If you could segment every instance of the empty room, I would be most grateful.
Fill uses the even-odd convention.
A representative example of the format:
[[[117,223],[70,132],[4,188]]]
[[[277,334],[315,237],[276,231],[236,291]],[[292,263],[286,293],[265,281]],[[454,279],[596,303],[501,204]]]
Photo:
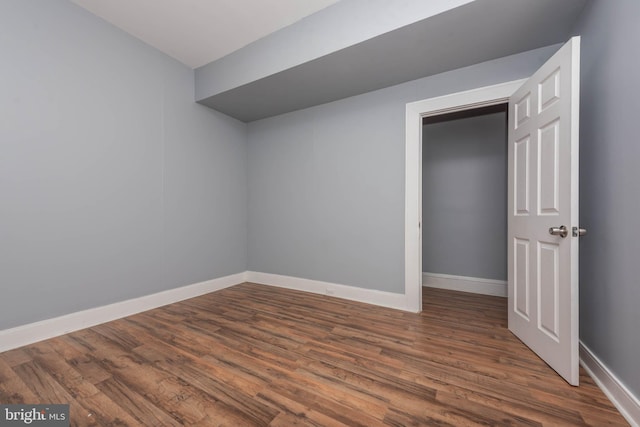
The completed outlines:
[[[640,425],[640,314],[639,261],[640,149],[633,136],[640,90],[637,82],[640,2],[629,0],[0,0],[0,425],[191,426]]]

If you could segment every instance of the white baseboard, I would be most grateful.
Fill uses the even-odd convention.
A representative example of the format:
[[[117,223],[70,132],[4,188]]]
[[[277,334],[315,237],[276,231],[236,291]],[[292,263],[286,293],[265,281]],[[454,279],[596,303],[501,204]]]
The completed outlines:
[[[498,280],[461,276],[423,272],[422,276],[423,282],[423,286],[451,290],[474,293],[494,296],[507,297],[507,282]]]
[[[26,345],[118,319],[152,309],[219,290],[245,282],[250,282],[320,294],[402,310],[407,310],[406,295],[294,277],[248,271],[157,293],[37,322],[0,331],[0,353]],[[640,427],[640,401],[591,351],[584,343],[580,342],[580,362],[582,366],[630,424],[635,427]],[[429,273],[423,273],[423,285],[432,287],[499,296],[507,296],[506,282],[494,280]]]
[[[632,426],[636,427],[640,426],[640,401],[598,358],[584,343],[580,342],[579,350],[580,356],[580,362],[583,367],[623,416]]]
[[[273,286],[302,291],[332,296],[349,300],[367,303],[385,307],[403,310],[407,311],[407,303],[405,294],[400,294],[362,288],[313,280],[273,274],[248,271],[246,277],[248,282]]]
[[[107,322],[166,305],[226,288],[246,281],[246,272],[236,274],[165,291],[104,306],[85,310],[5,330],[0,330],[0,352],[5,351]]]
[[[216,291],[248,281],[261,284],[321,294],[407,311],[407,304],[405,295],[306,279],[256,272],[244,272],[145,296],[77,312],[0,331],[0,352],[6,351],[111,321],[170,304]]]

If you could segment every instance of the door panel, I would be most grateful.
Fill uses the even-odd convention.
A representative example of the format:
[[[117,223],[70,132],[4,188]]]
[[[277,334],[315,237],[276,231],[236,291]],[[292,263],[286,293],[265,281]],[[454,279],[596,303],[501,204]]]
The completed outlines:
[[[514,174],[515,186],[515,215],[529,215],[530,204],[529,199],[529,191],[530,185],[529,178],[530,150],[529,145],[530,139],[528,134],[525,137],[515,142],[514,151],[515,149],[514,155],[515,161],[514,166],[515,170]]]
[[[558,244],[538,243],[538,249],[539,271],[537,288],[539,293],[538,300],[538,328],[544,333],[558,343],[559,340],[559,248]]]
[[[529,275],[529,241],[524,239],[514,238],[515,263],[514,268],[515,270],[514,275],[515,279],[513,296],[514,300],[514,312],[528,322],[530,319],[530,308]]]
[[[559,153],[559,129],[560,123],[558,119],[543,127],[539,130],[538,177],[538,197],[539,215],[558,215],[559,213]]]
[[[526,344],[571,384],[578,385],[578,252],[577,237],[550,234],[550,228],[578,226],[578,117],[579,95],[579,37],[574,37],[551,58],[509,99],[509,141],[508,236],[509,328]]]

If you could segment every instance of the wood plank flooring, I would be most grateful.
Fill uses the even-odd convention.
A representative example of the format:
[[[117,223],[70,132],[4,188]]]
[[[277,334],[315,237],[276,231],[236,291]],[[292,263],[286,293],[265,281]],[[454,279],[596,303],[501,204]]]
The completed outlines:
[[[628,425],[591,379],[581,370],[581,387],[570,387],[506,329],[506,299],[424,288],[424,312],[413,314],[317,295],[252,284],[241,285],[0,354],[0,403],[70,403],[72,425],[188,426],[436,426],[499,425],[548,426],[571,425]]]

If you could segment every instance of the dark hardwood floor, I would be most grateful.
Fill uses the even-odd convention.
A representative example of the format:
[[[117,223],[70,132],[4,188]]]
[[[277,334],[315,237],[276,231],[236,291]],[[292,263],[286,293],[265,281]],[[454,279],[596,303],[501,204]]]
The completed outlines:
[[[506,299],[424,288],[424,311],[419,315],[323,296],[251,284],[241,285],[0,354],[0,403],[70,403],[72,425],[189,426],[292,426],[303,425],[326,426],[410,426],[523,425],[527,426],[592,425],[628,425],[592,380],[581,369],[580,388],[570,387],[506,329]]]

